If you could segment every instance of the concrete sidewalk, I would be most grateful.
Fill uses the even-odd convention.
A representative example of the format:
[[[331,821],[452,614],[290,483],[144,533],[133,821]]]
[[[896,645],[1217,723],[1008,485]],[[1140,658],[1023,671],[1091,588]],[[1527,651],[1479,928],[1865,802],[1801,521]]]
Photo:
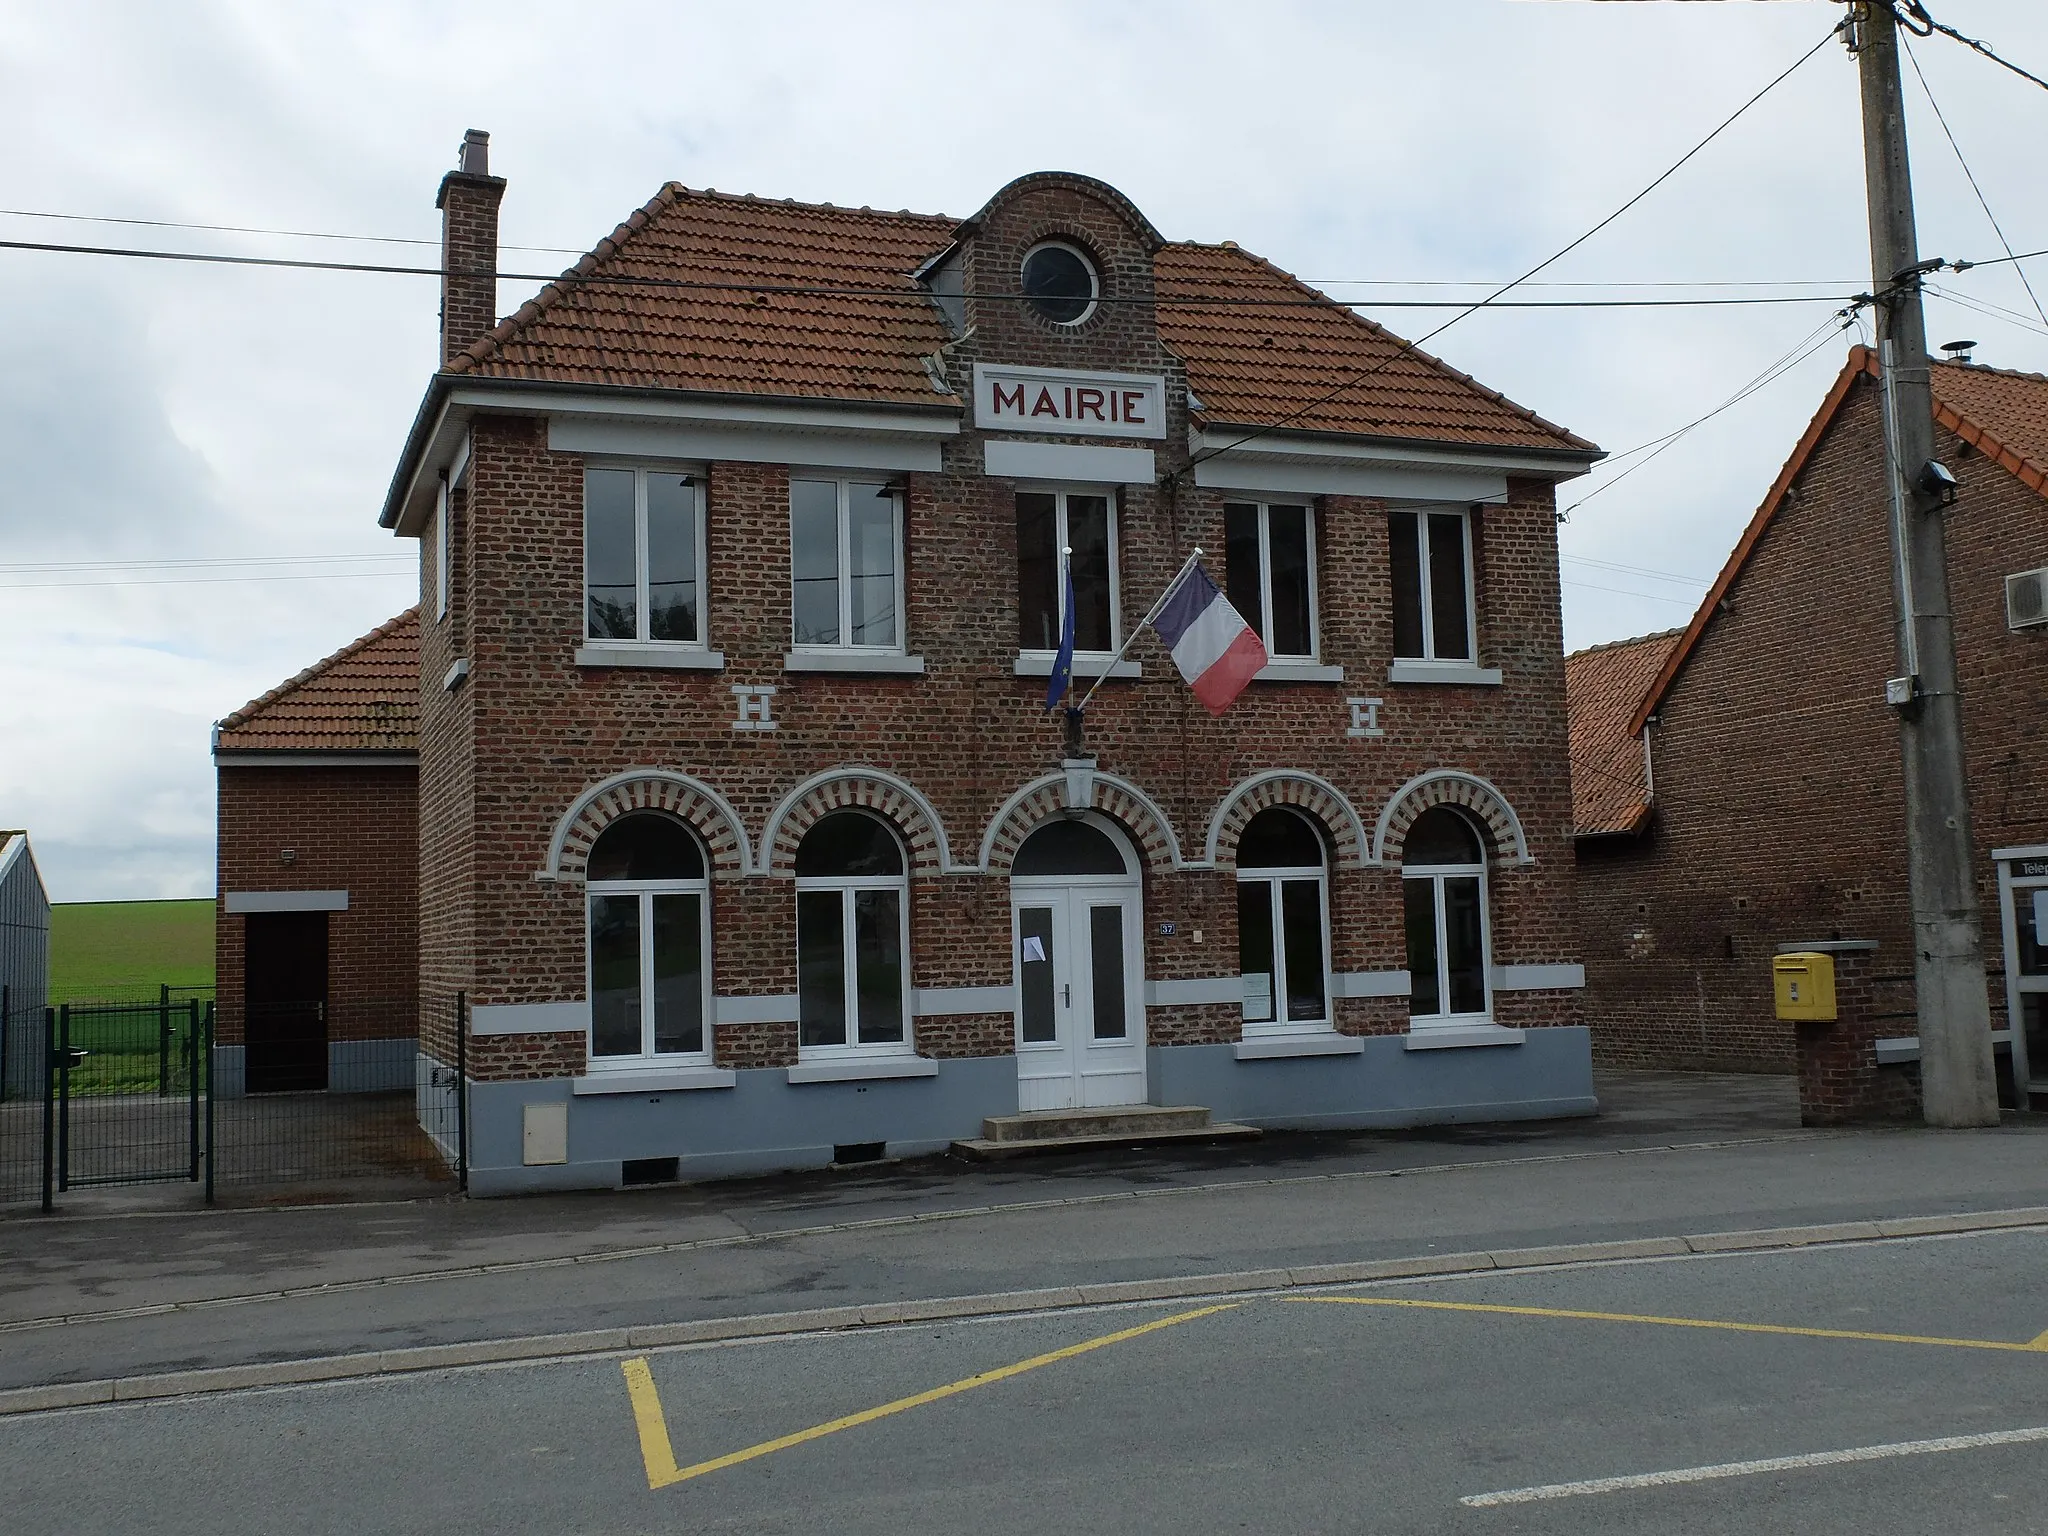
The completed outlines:
[[[620,1195],[163,1216],[84,1216],[0,1223],[0,1387],[324,1354],[842,1305],[1430,1254],[2048,1205],[2048,1142],[2029,1124],[1977,1132],[1801,1132],[1784,1079],[1630,1076],[1603,1079],[1604,1114],[1597,1121],[1335,1137],[1273,1137],[1251,1147],[992,1168],[932,1162],[887,1169]]]

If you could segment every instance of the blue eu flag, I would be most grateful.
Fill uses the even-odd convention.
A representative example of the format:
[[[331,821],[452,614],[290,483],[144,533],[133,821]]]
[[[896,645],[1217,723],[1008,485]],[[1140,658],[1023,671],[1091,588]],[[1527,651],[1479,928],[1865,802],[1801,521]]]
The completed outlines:
[[[1064,557],[1062,567],[1064,595],[1060,642],[1050,674],[1045,708],[1049,711],[1057,707],[1072,684],[1076,626],[1076,611],[1070,557]]]

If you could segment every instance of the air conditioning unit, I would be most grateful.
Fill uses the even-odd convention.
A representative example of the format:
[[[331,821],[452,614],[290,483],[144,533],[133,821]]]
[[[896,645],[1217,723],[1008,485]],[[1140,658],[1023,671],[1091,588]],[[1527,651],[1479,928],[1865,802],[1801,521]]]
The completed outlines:
[[[2011,630],[2048,625],[2048,568],[2038,568],[2005,576],[2005,589],[2008,625]]]

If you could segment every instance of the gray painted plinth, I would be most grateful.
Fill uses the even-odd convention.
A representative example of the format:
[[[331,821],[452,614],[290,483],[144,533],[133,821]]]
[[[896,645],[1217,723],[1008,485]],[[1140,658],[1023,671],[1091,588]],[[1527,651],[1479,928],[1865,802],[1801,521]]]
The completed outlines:
[[[391,1092],[414,1085],[417,1042],[414,1036],[379,1040],[330,1042],[328,1046],[328,1093]],[[239,1045],[216,1046],[212,1050],[211,1089],[216,1098],[238,1098],[246,1095],[244,1047]]]
[[[1237,1061],[1230,1045],[1154,1047],[1148,1051],[1149,1090],[1154,1103],[1207,1105],[1215,1118],[1277,1129],[1345,1129],[1565,1117],[1596,1113],[1588,1030],[1584,1026],[1529,1029],[1522,1044],[1408,1052],[1400,1036],[1367,1037],[1359,1054]]]
[[[836,1145],[882,1142],[889,1156],[919,1155],[980,1134],[982,1119],[1017,1111],[1015,1057],[942,1060],[937,1077],[791,1086],[782,1068],[740,1071],[733,1088],[594,1096],[573,1096],[568,1079],[471,1084],[471,1193],[480,1195],[619,1186],[622,1160],[675,1157],[683,1180],[727,1177],[830,1165]],[[1399,1036],[1369,1038],[1360,1054],[1238,1061],[1230,1045],[1155,1047],[1148,1051],[1150,1098],[1154,1104],[1205,1105],[1217,1119],[1277,1128],[1341,1129],[1565,1117],[1595,1113],[1588,1029],[1531,1029],[1522,1044],[1408,1052]],[[570,1162],[533,1168],[522,1164],[524,1107],[536,1103],[567,1103]],[[432,1059],[418,1058],[422,1115],[446,1097],[431,1081]]]
[[[470,1087],[471,1194],[490,1195],[561,1189],[619,1187],[622,1160],[677,1157],[681,1179],[719,1178],[831,1165],[836,1146],[882,1142],[889,1157],[940,1152],[954,1140],[979,1134],[983,1118],[1017,1111],[1017,1082],[1014,1056],[941,1060],[937,1075],[927,1078],[791,1085],[783,1068],[741,1070],[730,1089],[574,1096],[567,1078],[499,1083],[473,1082]],[[522,1164],[524,1109],[528,1103],[568,1103],[568,1164],[532,1167]]]

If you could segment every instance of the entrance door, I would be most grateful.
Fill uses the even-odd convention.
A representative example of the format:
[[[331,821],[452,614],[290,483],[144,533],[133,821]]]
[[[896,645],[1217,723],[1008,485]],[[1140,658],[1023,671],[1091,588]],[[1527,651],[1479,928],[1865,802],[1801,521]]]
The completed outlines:
[[[327,1020],[328,916],[326,912],[250,913],[246,918],[244,991],[245,1091],[251,1093],[325,1090],[328,1078]]]
[[[2032,1107],[2032,1099],[2048,1095],[2048,856],[2016,858],[2001,865],[2008,1004],[2015,1082],[2021,1107]]]
[[[1117,835],[1091,818],[1056,821],[1033,835],[1018,852],[1012,886],[1020,1111],[1089,1108],[1146,1102],[1142,996],[1141,903],[1138,881]]]

